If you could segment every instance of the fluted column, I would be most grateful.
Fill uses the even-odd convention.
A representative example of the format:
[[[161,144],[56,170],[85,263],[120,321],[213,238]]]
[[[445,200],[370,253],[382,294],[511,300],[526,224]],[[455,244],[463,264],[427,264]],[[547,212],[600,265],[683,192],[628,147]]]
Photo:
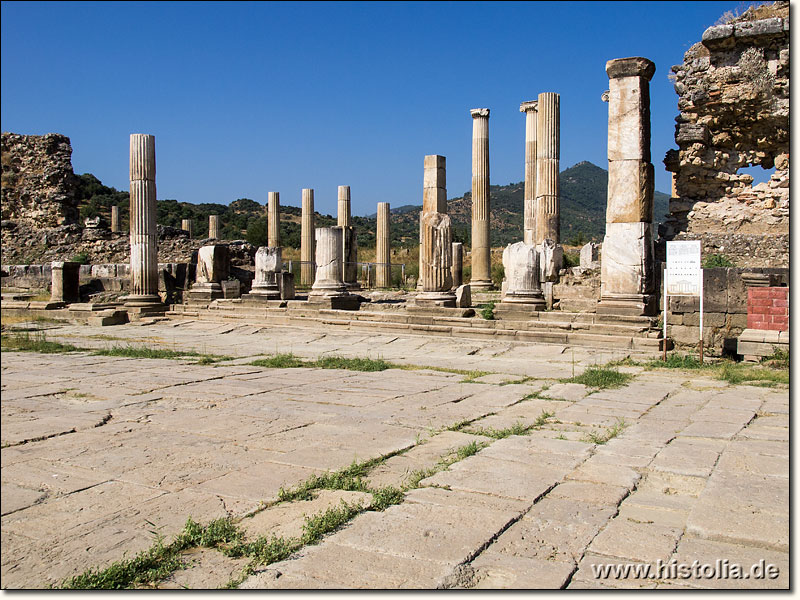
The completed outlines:
[[[391,275],[390,228],[390,205],[386,202],[378,202],[377,207],[376,258],[375,257],[376,269],[376,287],[381,288],[387,288],[391,287]]]
[[[475,290],[491,289],[490,209],[489,139],[489,108],[470,110],[473,120],[472,159],[472,213],[471,288]]]
[[[302,285],[310,285],[314,283],[315,273],[314,263],[315,249],[314,204],[314,189],[302,189],[301,212],[301,276],[300,281]]]
[[[158,279],[156,209],[156,187],[155,136],[146,134],[131,134],[130,139],[130,266],[130,293],[125,304],[133,306],[142,306],[160,303],[158,292]]]
[[[111,232],[119,232],[121,229],[119,206],[116,205],[112,205],[111,210]]]
[[[280,247],[280,217],[279,192],[268,192],[268,247],[272,248],[276,248]]]
[[[536,244],[540,244],[547,238],[559,244],[560,212],[559,166],[560,156],[560,95],[556,93],[539,93],[537,105],[537,138],[536,149],[537,155],[536,166],[537,170],[536,181]]]
[[[190,219],[184,219],[183,218],[181,227],[184,231],[188,232],[189,238],[192,238],[193,232],[192,224],[192,220]]]
[[[529,245],[534,245],[536,241],[536,186],[537,164],[537,127],[538,115],[537,111],[538,101],[527,101],[520,104],[520,112],[525,113],[526,118],[525,151],[524,206],[524,232],[523,241]]]
[[[452,273],[452,281],[453,288],[457,288],[463,284],[463,244],[460,242],[452,242],[452,265],[451,269]]]
[[[601,300],[596,311],[600,313],[635,315],[652,314],[656,309],[654,298],[653,247],[652,219],[653,215],[654,169],[650,161],[650,127],[649,82],[655,71],[655,64],[646,58],[632,57],[608,61],[605,68],[609,78],[608,156],[609,166],[606,232],[603,243],[601,265]]]
[[[341,227],[348,227],[352,225],[351,220],[351,203],[350,186],[338,186],[337,215],[337,225]]]
[[[330,297],[347,295],[346,287],[342,279],[342,269],[343,227],[317,227],[315,232],[316,238],[316,276],[309,297]]]
[[[423,306],[427,305],[455,307],[455,296],[452,292],[452,233],[450,217],[446,213],[446,157],[435,155],[427,155],[424,160],[424,176],[423,209],[420,215],[420,284],[417,288],[420,292],[415,299],[416,303]]]
[[[220,239],[220,223],[218,215],[209,215],[209,230],[208,237],[212,239]]]
[[[254,280],[252,285],[250,294],[269,299],[280,299],[280,292],[277,277],[281,270],[282,264],[281,247],[259,247],[255,256],[255,265]]]

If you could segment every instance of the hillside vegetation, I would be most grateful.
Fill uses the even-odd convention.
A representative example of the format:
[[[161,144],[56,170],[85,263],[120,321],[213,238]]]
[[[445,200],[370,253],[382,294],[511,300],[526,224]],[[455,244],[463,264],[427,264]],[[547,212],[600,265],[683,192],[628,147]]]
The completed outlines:
[[[566,244],[579,245],[591,240],[602,241],[605,225],[607,170],[585,161],[560,172],[561,200],[561,240]],[[258,246],[267,244],[267,206],[251,199],[241,198],[227,205],[219,203],[196,204],[169,199],[158,201],[157,223],[180,228],[182,219],[193,220],[194,238],[205,238],[208,233],[208,216],[214,214],[221,216],[223,239],[245,239]],[[521,240],[523,235],[523,182],[491,187],[491,245],[498,247]],[[81,217],[100,216],[109,223],[112,204],[119,205],[124,229],[128,221],[128,193],[104,186],[93,174],[80,175],[79,194]],[[419,213],[422,205],[405,205],[392,209],[391,230],[392,246],[413,247],[419,243]],[[471,234],[471,192],[448,199],[448,210],[453,222],[453,238],[469,246]],[[281,241],[285,247],[300,248],[300,207],[281,205]],[[375,246],[376,214],[366,216],[352,216],[360,247]],[[668,195],[656,191],[654,214],[656,222],[662,222],[667,209]],[[335,216],[316,213],[316,226],[336,225]]]

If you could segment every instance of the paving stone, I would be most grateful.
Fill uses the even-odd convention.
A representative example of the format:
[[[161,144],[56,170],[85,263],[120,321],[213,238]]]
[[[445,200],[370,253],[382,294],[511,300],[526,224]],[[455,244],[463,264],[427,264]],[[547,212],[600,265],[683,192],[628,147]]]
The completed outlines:
[[[20,486],[13,482],[9,483],[2,483],[2,491],[0,504],[2,505],[2,516],[24,509],[38,503],[46,498],[47,494],[40,490],[25,488]]]
[[[659,560],[667,560],[674,550],[682,531],[682,527],[670,527],[631,519],[620,514],[609,523],[590,543],[587,550],[596,554],[634,561],[654,563]]]
[[[261,535],[269,538],[273,536],[287,538],[300,538],[303,533],[303,526],[307,518],[322,513],[331,508],[340,507],[342,502],[351,505],[360,505],[366,508],[372,504],[372,495],[364,492],[352,492],[337,490],[319,490],[312,500],[283,503],[265,509],[239,522],[240,528],[244,530],[248,539],[255,539]]]
[[[564,481],[556,486],[547,494],[546,499],[552,498],[573,501],[575,500],[605,506],[611,506],[616,507],[622,499],[628,495],[629,489],[624,486],[607,485],[602,483],[596,483],[584,481]]]
[[[230,558],[216,550],[204,548],[195,548],[181,553],[180,558],[185,567],[174,572],[168,577],[157,584],[157,589],[212,589],[223,588],[232,579],[237,578],[250,560],[246,558]]]
[[[267,502],[277,500],[279,489],[284,488],[288,489],[297,485],[308,479],[312,474],[321,474],[323,470],[269,463],[265,463],[244,469],[227,473],[219,477],[204,482],[195,487],[200,491],[215,494],[220,496]]]
[[[649,467],[653,470],[671,472],[684,475],[705,477],[709,476],[724,446],[724,442],[720,440],[685,438],[679,437],[670,442],[655,458]]]
[[[573,383],[557,383],[550,386],[547,390],[540,392],[539,396],[543,398],[551,398],[560,400],[575,401],[579,400],[585,397],[590,390],[585,385]]]
[[[728,440],[734,437],[743,427],[743,423],[719,421],[695,421],[680,432],[681,437],[715,438]]]
[[[689,509],[681,510],[668,509],[663,507],[643,506],[635,499],[636,493],[629,496],[620,506],[617,518],[645,524],[655,524],[655,525],[683,530],[686,524],[689,513]]]
[[[474,583],[471,587],[475,589],[560,589],[565,585],[575,568],[572,563],[559,562],[497,553],[490,551],[485,551],[470,564],[474,570]]]
[[[628,467],[604,464],[590,459],[567,475],[567,479],[596,483],[600,483],[632,489],[641,477],[639,473]]]
[[[580,563],[568,586],[568,589],[651,589],[656,587],[656,582],[646,578],[636,578],[630,570],[625,577],[618,573],[614,572],[603,571],[602,567],[609,565],[643,565],[647,564],[638,560],[625,560],[621,561],[617,559],[587,551]],[[593,570],[598,568],[598,574]],[[605,573],[605,577],[599,575]]]
[[[467,509],[486,509],[506,512],[516,518],[522,515],[532,504],[528,501],[489,495],[481,493],[476,493],[428,487],[411,490],[405,494],[405,502],[409,503],[430,504],[443,507],[451,507]]]

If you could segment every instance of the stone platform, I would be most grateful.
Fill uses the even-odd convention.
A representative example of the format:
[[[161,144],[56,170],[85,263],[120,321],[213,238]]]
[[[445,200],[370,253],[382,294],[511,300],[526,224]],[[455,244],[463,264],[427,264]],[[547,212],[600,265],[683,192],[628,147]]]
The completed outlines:
[[[364,479],[370,488],[407,485],[395,506],[362,512],[314,545],[303,546],[287,560],[259,567],[239,584],[242,588],[427,588],[642,588],[693,589],[789,587],[789,390],[730,384],[689,371],[622,368],[634,377],[625,387],[599,391],[559,380],[632,351],[511,343],[498,337],[470,340],[388,333],[178,319],[159,322],[121,325],[99,340],[93,327],[67,325],[48,327],[47,338],[88,348],[116,344],[191,350],[233,357],[221,363],[97,356],[82,352],[59,354],[2,352],[2,587],[9,589],[47,587],[91,568],[101,569],[153,546],[156,531],[169,543],[190,517],[203,524],[230,516],[249,542],[261,536],[299,537],[306,517],[349,503],[369,507],[375,500],[371,493],[317,489],[311,499],[276,503],[280,491],[356,461],[377,460]],[[199,546],[181,554],[184,566],[151,585],[161,588],[219,588],[239,578],[247,561]],[[761,561],[774,566],[776,578],[642,577],[594,574],[606,565],[654,565],[675,563],[737,563],[749,573]],[[328,355],[382,358],[420,368],[367,372],[315,368],[275,369],[248,364],[280,350],[309,360]],[[497,439],[484,434],[520,424],[528,433]],[[485,371],[472,377],[431,369],[454,366]],[[409,475],[429,469],[427,476],[413,486]],[[597,439],[617,426],[617,435],[604,443]],[[455,452],[474,443],[470,452]]]

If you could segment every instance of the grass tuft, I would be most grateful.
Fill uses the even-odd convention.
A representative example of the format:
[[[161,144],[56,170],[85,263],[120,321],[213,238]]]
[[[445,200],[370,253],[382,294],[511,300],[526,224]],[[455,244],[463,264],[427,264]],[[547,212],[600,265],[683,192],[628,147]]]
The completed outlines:
[[[618,418],[615,424],[607,428],[602,433],[594,430],[587,434],[583,439],[583,441],[599,445],[602,445],[606,443],[610,440],[618,436],[624,429],[628,425],[623,418]]]
[[[620,372],[614,368],[592,366],[587,368],[582,374],[571,378],[561,380],[562,383],[579,383],[591,388],[599,389],[618,388],[628,383],[633,377],[632,375]]]
[[[27,332],[24,333],[11,335],[4,335],[0,336],[0,348],[5,351],[35,352],[45,354],[68,353],[83,350],[71,344],[65,344],[47,340],[44,334],[40,332],[31,335]]]
[[[295,368],[309,366],[304,360],[290,353],[281,353],[264,359],[260,359],[250,362],[249,365],[270,368]]]
[[[331,355],[333,356],[325,356],[320,358],[313,363],[313,366],[325,369],[342,369],[358,371],[373,372],[386,370],[394,367],[393,364],[381,359],[361,358],[349,358]]]

